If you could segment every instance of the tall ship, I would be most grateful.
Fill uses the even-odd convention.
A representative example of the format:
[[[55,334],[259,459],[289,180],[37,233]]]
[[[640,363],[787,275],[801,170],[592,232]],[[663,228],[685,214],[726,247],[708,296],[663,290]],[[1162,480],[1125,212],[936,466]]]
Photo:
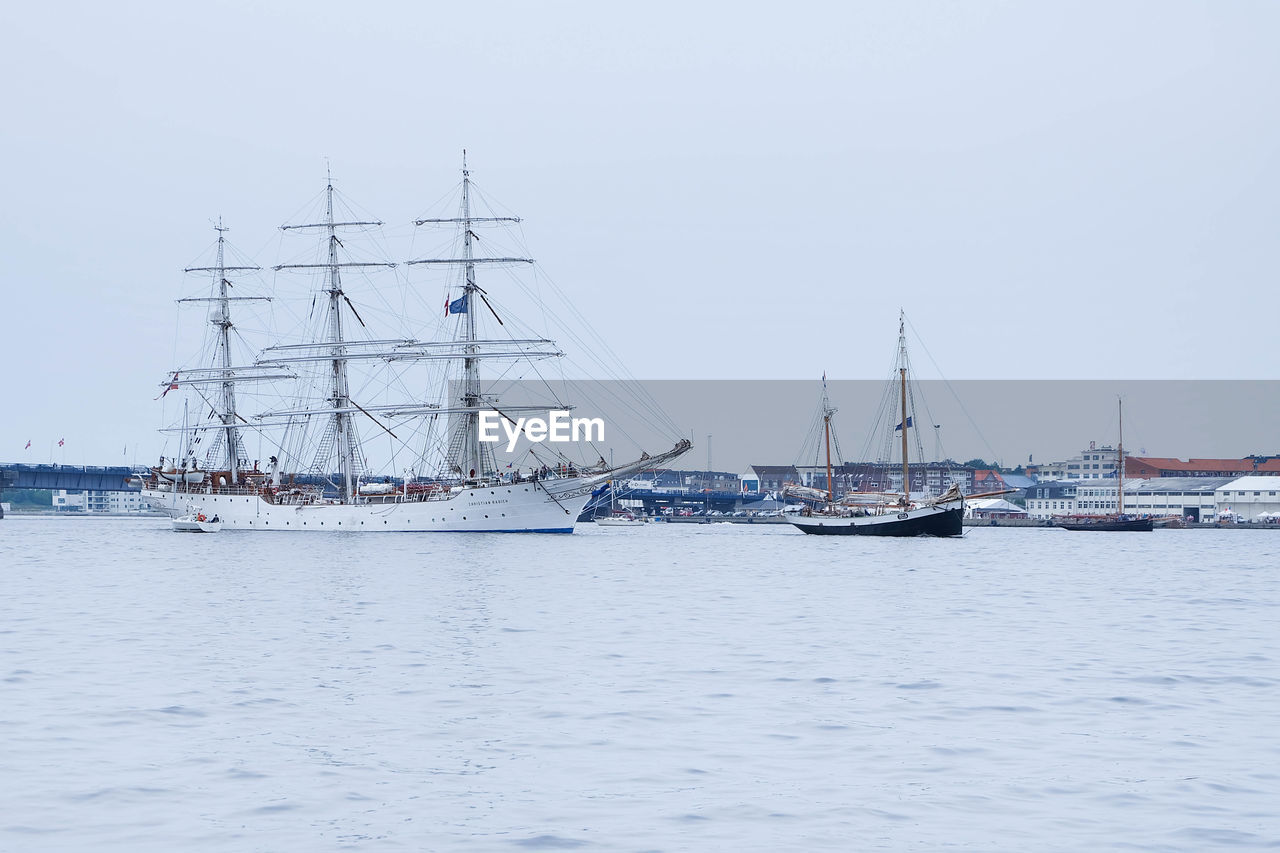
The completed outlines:
[[[900,312],[898,348],[893,377],[886,389],[886,405],[881,407],[888,417],[885,425],[887,446],[900,437],[902,492],[854,492],[836,495],[831,461],[832,417],[836,411],[830,404],[824,377],[821,407],[822,442],[825,449],[827,490],[800,485],[789,485],[784,488],[786,495],[804,500],[809,505],[802,514],[790,517],[790,523],[808,535],[855,535],[902,537],[929,536],[946,537],[962,535],[965,494],[954,483],[940,495],[912,500],[910,489],[909,435],[915,430],[914,397],[909,390],[909,365],[905,329],[905,315]]]
[[[340,198],[329,178],[315,221],[282,226],[282,232],[319,235],[317,254],[273,267],[277,273],[311,275],[315,281],[293,313],[268,302],[279,297],[242,295],[231,280],[259,268],[227,260],[226,228],[219,222],[213,263],[185,270],[212,278],[210,294],[178,300],[209,309],[209,327],[202,363],[171,371],[162,384],[161,398],[178,391],[185,397],[182,422],[164,430],[176,447],[144,478],[143,498],[175,517],[200,512],[220,518],[224,529],[261,530],[445,532],[570,532],[589,499],[610,480],[666,464],[692,446],[684,437],[653,454],[637,447],[635,459],[618,465],[605,463],[604,418],[576,417],[576,405],[563,399],[546,365],[566,355],[554,343],[507,312],[493,282],[478,283],[477,270],[532,266],[532,258],[481,250],[480,231],[516,226],[519,217],[473,212],[476,191],[464,155],[457,215],[418,219],[414,226],[451,230],[441,255],[398,263],[361,254],[346,245],[379,229],[383,222],[338,210]],[[232,311],[266,302],[271,317],[295,318],[295,334],[278,333],[242,361],[234,349],[242,339]],[[415,270],[441,270],[446,276],[444,305],[430,311],[425,288],[409,280]],[[629,409],[657,406],[633,379],[611,387]],[[380,273],[395,276],[389,293],[369,284]],[[658,412],[653,413],[665,439],[680,433]],[[506,394],[538,388],[538,399],[522,401]]]

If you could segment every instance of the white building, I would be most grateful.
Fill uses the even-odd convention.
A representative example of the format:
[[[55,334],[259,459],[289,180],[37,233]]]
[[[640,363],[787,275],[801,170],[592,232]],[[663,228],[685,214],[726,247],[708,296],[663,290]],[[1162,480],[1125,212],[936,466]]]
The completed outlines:
[[[1232,478],[1192,477],[1166,477],[1134,481],[1132,485],[1126,485],[1125,505],[1128,512],[1156,516],[1180,516],[1193,522],[1213,522],[1216,518],[1216,490],[1229,482]]]
[[[58,512],[132,513],[150,511],[150,504],[142,500],[140,492],[125,491],[63,490],[52,491],[52,508]]]
[[[1187,478],[1125,479],[1124,512],[1135,515],[1178,516],[1196,521],[1213,522],[1217,515],[1215,490],[1229,482],[1227,478]],[[1027,508],[1031,517],[1048,518],[1058,515],[1106,515],[1118,512],[1120,508],[1115,479],[1108,481],[1085,480],[1040,484],[1028,490]],[[1275,485],[1280,486],[1280,478],[1275,478]]]
[[[1026,490],[1026,509],[1028,517],[1046,519],[1064,515],[1071,515],[1076,513],[1078,483],[1072,481],[1039,482]]]
[[[1097,446],[1095,442],[1091,442],[1089,448],[1065,461],[1038,465],[1037,470],[1039,480],[1043,482],[1058,480],[1096,480],[1115,476],[1116,464],[1118,456],[1116,448],[1107,445]]]
[[[795,466],[757,465],[752,465],[740,475],[741,489],[743,493],[764,492],[781,492],[786,483],[800,483],[800,476]]]
[[[51,503],[54,510],[60,512],[81,512],[85,511],[86,496],[82,490],[63,490],[52,491]]]
[[[1264,513],[1280,513],[1280,477],[1268,476],[1245,476],[1230,481],[1215,489],[1215,502],[1219,517],[1237,517],[1243,521],[1259,520]]]

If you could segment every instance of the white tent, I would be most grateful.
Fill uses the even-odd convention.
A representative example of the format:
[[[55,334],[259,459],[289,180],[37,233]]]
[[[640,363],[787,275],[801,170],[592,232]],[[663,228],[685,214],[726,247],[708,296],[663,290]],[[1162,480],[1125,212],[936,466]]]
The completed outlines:
[[[1026,509],[1007,500],[999,498],[988,498],[965,501],[966,517],[983,517],[1000,516],[1011,517],[1015,516],[1022,517],[1027,515]]]

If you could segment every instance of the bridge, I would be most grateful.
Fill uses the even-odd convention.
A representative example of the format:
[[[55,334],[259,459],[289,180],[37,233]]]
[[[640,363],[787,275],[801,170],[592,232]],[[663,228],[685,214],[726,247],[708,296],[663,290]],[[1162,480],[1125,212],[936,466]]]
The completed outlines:
[[[0,494],[6,489],[28,489],[110,491],[140,491],[140,477],[147,477],[149,469],[124,466],[92,466],[0,464]],[[334,485],[342,479],[338,474],[321,475],[287,475],[287,482],[292,485],[319,486],[331,495],[337,494]],[[398,486],[403,482],[399,479],[392,479]]]
[[[51,464],[39,465],[11,463],[0,465],[0,492],[9,489],[87,490],[98,491],[140,491],[138,481],[129,482],[139,472],[127,466],[75,466]]]
[[[617,494],[617,500],[640,501],[645,513],[651,515],[659,514],[666,508],[684,508],[729,511],[741,508],[750,503],[762,501],[766,495],[760,492],[716,491],[701,491],[682,489],[624,489],[620,487]],[[607,514],[611,501],[607,484],[595,493],[580,518],[585,519],[601,513]]]
[[[140,491],[139,475],[145,475],[148,471],[124,466],[74,466],[51,464],[36,465],[17,463],[0,464],[0,496],[7,489],[31,489],[102,491]],[[620,490],[617,498],[632,501],[640,501],[646,514],[656,514],[669,507],[701,508],[729,511],[762,499],[764,495],[758,492],[667,490]],[[589,517],[601,511],[607,512],[611,503],[607,484],[596,492],[582,516]],[[289,479],[292,484],[326,487],[337,481],[336,476],[297,475]],[[399,486],[400,479],[391,479]]]

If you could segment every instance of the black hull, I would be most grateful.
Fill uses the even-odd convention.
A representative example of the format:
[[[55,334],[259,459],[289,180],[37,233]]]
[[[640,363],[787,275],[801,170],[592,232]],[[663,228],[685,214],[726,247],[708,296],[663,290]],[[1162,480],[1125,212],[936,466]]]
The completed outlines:
[[[1097,521],[1067,522],[1058,522],[1057,526],[1067,530],[1076,531],[1122,532],[1149,532],[1154,530],[1154,521],[1150,519],[1101,519]]]
[[[901,518],[896,513],[855,519],[809,517],[792,520],[792,524],[808,535],[842,535],[912,537],[923,536],[950,537],[963,535],[962,523],[963,509],[956,508]]]

